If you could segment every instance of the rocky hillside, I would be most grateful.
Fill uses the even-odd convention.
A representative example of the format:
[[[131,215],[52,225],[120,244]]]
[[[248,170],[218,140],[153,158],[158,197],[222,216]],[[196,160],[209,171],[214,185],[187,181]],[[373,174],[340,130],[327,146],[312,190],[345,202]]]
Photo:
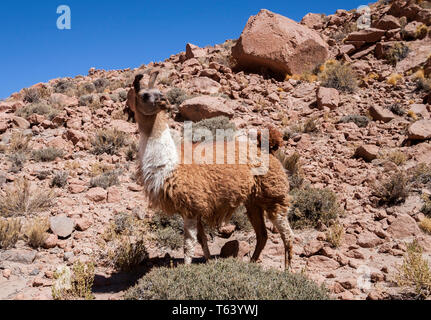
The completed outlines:
[[[56,79],[21,90],[0,103],[0,299],[42,299],[65,298],[51,289],[60,276],[56,270],[59,265],[71,266],[75,275],[95,272],[92,296],[98,299],[119,299],[135,281],[153,267],[176,264],[182,257],[181,221],[176,218],[169,220],[154,214],[135,179],[135,165],[138,136],[137,127],[125,112],[127,94],[136,73],[148,74],[155,68],[161,69],[158,86],[172,103],[171,127],[181,135],[183,120],[191,120],[204,127],[226,127],[242,129],[271,127],[283,134],[283,143],[276,153],[285,166],[291,182],[292,210],[289,216],[295,229],[293,272],[303,272],[311,279],[326,286],[335,299],[379,299],[428,297],[431,287],[431,276],[421,264],[431,262],[431,57],[431,1],[380,1],[371,5],[369,19],[362,12],[339,10],[333,15],[307,14],[300,24],[265,9],[250,18],[240,38],[203,49],[187,43],[186,51],[172,56],[164,62],[152,63],[133,70],[90,70],[86,76]],[[254,246],[254,233],[243,216],[235,216],[231,223],[211,232],[211,254],[247,260]],[[264,268],[282,268],[283,244],[268,221],[269,241],[261,257]],[[426,279],[416,288],[418,271]],[[201,249],[197,247],[195,257],[202,257]],[[85,269],[81,263],[91,262]]]

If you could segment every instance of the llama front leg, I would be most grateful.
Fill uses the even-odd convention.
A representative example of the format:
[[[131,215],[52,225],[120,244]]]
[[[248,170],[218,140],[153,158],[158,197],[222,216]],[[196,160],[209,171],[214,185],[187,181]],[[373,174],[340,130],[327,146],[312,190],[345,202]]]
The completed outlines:
[[[202,247],[205,259],[207,262],[210,258],[210,252],[208,246],[208,242],[203,225],[201,219],[199,219],[197,228],[198,230],[197,237],[199,242]]]
[[[184,261],[186,265],[188,265],[192,263],[192,258],[197,240],[197,219],[195,218],[184,218]]]
[[[280,234],[285,248],[285,270],[288,270],[290,268],[293,255],[293,239],[294,235],[288,220],[286,216],[282,215],[277,215],[271,219],[272,222]]]

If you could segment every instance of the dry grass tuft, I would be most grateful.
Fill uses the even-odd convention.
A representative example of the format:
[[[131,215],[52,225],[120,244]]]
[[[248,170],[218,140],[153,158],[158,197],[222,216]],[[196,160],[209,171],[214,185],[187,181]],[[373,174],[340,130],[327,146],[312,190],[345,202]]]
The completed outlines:
[[[419,225],[421,229],[425,232],[429,234],[431,234],[431,218],[426,217],[421,221]]]
[[[18,240],[20,236],[21,232],[21,226],[22,228],[21,221],[18,219],[6,219],[0,218],[0,249],[7,249],[13,246]]]
[[[422,257],[423,250],[416,240],[407,246],[407,252],[404,256],[403,264],[398,268],[398,272],[396,276],[396,280],[399,286],[408,288],[408,289],[413,291],[417,298],[425,298],[431,295],[431,271],[427,260]]]
[[[408,179],[406,175],[402,172],[398,172],[393,174],[389,179],[382,183],[374,186],[373,194],[378,200],[380,205],[386,205],[390,206],[397,205],[405,201],[409,193],[410,187]]]
[[[338,248],[341,244],[343,240],[345,232],[344,229],[343,225],[341,224],[338,221],[329,227],[326,233],[326,241],[330,243],[333,247]]]
[[[357,78],[355,73],[350,66],[341,63],[337,61],[333,63],[325,65],[324,71],[319,74],[319,79],[323,87],[334,88],[340,91],[350,93],[354,92],[357,88]]]
[[[71,276],[69,279],[66,270],[68,269],[63,269],[62,272],[54,272],[54,280],[63,280],[63,285],[58,287],[54,286],[52,288],[52,296],[54,300],[93,300],[94,296],[92,293],[92,288],[94,280],[95,274],[95,270],[94,263],[91,262],[83,263],[80,260],[74,263],[72,269]]]
[[[33,151],[33,159],[38,162],[48,162],[53,161],[57,158],[61,158],[64,154],[62,150],[56,149],[57,148],[48,147],[48,148],[36,150]]]
[[[130,271],[134,268],[138,266],[144,259],[148,258],[148,254],[145,245],[144,240],[140,239],[132,242],[130,237],[123,237],[117,241],[115,249],[111,251],[109,251],[108,256],[112,264],[116,270],[123,271]]]
[[[4,194],[0,194],[0,215],[6,217],[21,215],[25,215],[30,213],[39,212],[49,209],[52,205],[55,194],[51,191],[43,190],[39,188],[31,191],[30,182],[26,179],[22,179],[22,178],[15,181],[13,186],[11,186],[4,191]]]
[[[49,228],[49,224],[48,219],[44,218],[36,218],[31,221],[30,221],[26,231],[25,234],[28,244],[32,247],[36,249],[43,246],[43,245],[45,241],[48,236],[47,232]]]
[[[105,153],[111,155],[117,154],[119,150],[124,144],[126,139],[125,134],[117,130],[111,130],[99,130],[96,135],[92,142],[93,148],[92,153],[98,155],[104,154]]]
[[[386,60],[391,64],[395,66],[398,62],[404,59],[408,56],[410,50],[408,46],[401,42],[397,42],[386,54]]]

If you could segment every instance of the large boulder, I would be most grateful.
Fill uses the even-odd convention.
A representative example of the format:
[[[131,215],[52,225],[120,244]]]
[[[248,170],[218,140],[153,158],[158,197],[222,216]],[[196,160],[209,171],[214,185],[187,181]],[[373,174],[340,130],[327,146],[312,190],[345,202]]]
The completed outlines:
[[[408,138],[411,140],[424,140],[431,139],[431,120],[419,120],[421,121],[417,121],[410,126],[408,130]]]
[[[232,119],[233,115],[233,104],[229,101],[221,97],[205,96],[199,96],[185,101],[180,105],[179,110],[182,116],[187,119],[193,121],[198,121],[219,116],[226,116]]]
[[[329,56],[328,46],[318,33],[288,18],[264,9],[263,9],[255,16],[250,17],[237,43],[232,50],[232,54],[241,68],[258,70],[265,67],[279,74],[301,74],[312,69],[318,64],[324,62]]]

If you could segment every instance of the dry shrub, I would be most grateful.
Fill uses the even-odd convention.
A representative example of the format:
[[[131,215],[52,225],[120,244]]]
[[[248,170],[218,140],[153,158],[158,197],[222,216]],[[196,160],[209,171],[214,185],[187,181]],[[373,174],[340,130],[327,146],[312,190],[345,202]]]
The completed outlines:
[[[138,145],[136,142],[131,142],[126,150],[126,157],[127,161],[132,161],[136,159],[139,149]]]
[[[121,173],[119,170],[114,170],[106,172],[99,176],[91,179],[90,184],[91,187],[100,187],[106,189],[112,186],[117,185],[119,184],[119,180],[118,178]]]
[[[48,219],[44,218],[36,218],[29,222],[29,223],[26,229],[26,230],[25,234],[27,239],[27,243],[32,247],[36,249],[43,246],[43,245],[45,241],[48,236],[47,232],[49,228],[49,224]]]
[[[173,88],[166,93],[166,97],[171,105],[175,105],[178,106],[182,104],[185,100],[190,99],[190,96],[183,90],[179,88]]]
[[[38,188],[31,189],[29,181],[21,178],[16,180],[13,185],[6,189],[3,194],[0,194],[0,215],[3,216],[8,217],[20,215],[25,215],[31,213],[40,212],[48,209],[52,206],[53,200],[55,196],[53,192],[49,190],[49,191]]]
[[[48,162],[53,161],[57,158],[61,158],[64,154],[62,150],[57,149],[55,148],[49,147],[44,149],[34,150],[32,154],[33,155],[33,159],[38,162]]]
[[[245,212],[237,211],[235,211],[231,218],[231,222],[235,225],[237,231],[242,231],[246,232],[254,230],[247,215]]]
[[[32,103],[39,102],[41,98],[38,88],[24,88],[23,91],[23,101],[25,102]]]
[[[400,74],[399,74],[393,73],[395,74],[391,74],[387,79],[387,83],[391,85],[396,86],[400,80],[401,81],[403,78],[404,77]]]
[[[396,276],[396,280],[399,286],[407,288],[413,291],[417,298],[425,298],[431,295],[431,271],[427,260],[422,257],[423,250],[416,240],[415,240],[407,246],[407,252],[404,256],[403,264],[398,268],[398,272]]]
[[[431,217],[431,200],[430,196],[428,196],[424,195],[424,204],[422,208],[421,207],[421,212],[425,214],[426,216]]]
[[[300,274],[294,274],[287,272],[281,272],[273,269],[265,270],[258,264],[241,262],[235,259],[222,259],[203,264],[181,265],[175,268],[156,268],[140,279],[136,286],[129,289],[125,295],[125,300],[322,300],[329,299],[327,289],[318,286],[312,281]]]
[[[374,186],[373,195],[378,198],[379,205],[386,205],[390,206],[397,205],[405,201],[409,193],[410,188],[407,176],[401,172],[395,172],[389,179],[382,183],[379,183]]]
[[[212,135],[215,139],[218,130],[223,130],[227,140],[232,140],[234,136],[236,131],[236,127],[234,123],[230,122],[229,118],[222,116],[212,118],[208,119],[205,119],[194,124],[193,125],[193,142],[201,142],[202,139],[204,139],[207,129]]]
[[[31,115],[35,114],[44,116],[49,119],[52,120],[59,112],[58,110],[54,108],[50,105],[45,102],[40,102],[36,103],[33,103],[29,105],[27,105],[17,110],[15,113],[17,116],[28,119]]]
[[[397,103],[390,105],[386,108],[389,110],[393,113],[399,116],[404,116],[406,113],[406,111],[400,103]]]
[[[414,185],[422,187],[423,186],[427,187],[431,187],[431,164],[427,165],[426,163],[420,163],[414,168],[412,176],[412,181]]]
[[[334,88],[342,92],[353,93],[357,88],[357,78],[355,73],[350,66],[341,63],[337,61],[337,62],[331,64],[327,64],[323,72],[319,74],[319,80],[322,86],[329,88]]]
[[[342,212],[337,200],[336,194],[330,190],[326,189],[317,189],[307,186],[302,189],[297,189],[292,192],[293,199],[290,211],[290,220],[294,228],[301,228],[310,226],[315,227],[321,223],[328,225],[335,221]]]
[[[310,118],[306,120],[304,121],[306,122],[299,122],[292,125],[287,128],[284,133],[284,138],[287,139],[294,138],[302,133],[310,133],[317,132],[318,130],[318,122],[316,118]]]
[[[125,134],[115,129],[113,130],[99,130],[96,135],[92,142],[93,149],[92,152],[93,154],[100,155],[105,153],[111,155],[116,154],[120,148],[124,145],[125,141]]]
[[[419,225],[421,229],[425,232],[429,234],[431,234],[431,218],[425,217],[420,223]]]
[[[401,42],[397,42],[393,47],[388,50],[385,56],[386,60],[391,64],[395,66],[398,62],[404,59],[408,56],[410,50],[408,46]]]
[[[30,150],[29,143],[31,139],[32,138],[28,135],[24,135],[21,130],[20,132],[16,132],[12,134],[9,145],[8,149],[8,153],[11,154],[20,152],[23,153],[28,153]]]
[[[304,181],[302,169],[302,164],[300,160],[300,155],[296,152],[289,156],[280,149],[275,153],[275,157],[281,162],[288,175],[289,183],[291,190],[296,189],[301,187]]]
[[[160,246],[168,248],[175,250],[180,248],[183,246],[184,238],[184,226],[182,217],[179,215],[168,216],[158,211],[152,218],[149,224],[154,234],[155,240]]]
[[[67,273],[65,267],[62,271],[56,271],[54,274],[54,279],[57,280],[61,278],[66,277],[64,284],[58,287],[54,286],[52,288],[52,296],[54,300],[93,300],[95,296],[91,293],[95,275],[94,263],[90,262],[82,263],[81,261],[77,261],[73,265],[70,278],[68,278]]]
[[[74,96],[76,95],[77,87],[73,80],[65,78],[60,80],[54,85],[54,89],[55,93],[61,93],[70,96]]]
[[[57,171],[51,181],[50,186],[52,188],[54,187],[63,188],[66,186],[69,174],[69,172],[67,171],[59,171],[58,173]]]
[[[92,177],[95,177],[101,175],[106,172],[114,170],[115,166],[108,164],[99,162],[95,162],[90,165],[89,175]]]
[[[402,152],[400,151],[394,151],[392,152],[391,152],[386,155],[386,159],[392,162],[398,166],[404,165],[407,160],[407,156]]]
[[[431,91],[431,79],[429,79],[424,77],[420,77],[416,79],[416,90],[419,91],[424,91],[428,92]]]
[[[333,247],[338,248],[341,244],[343,240],[345,232],[344,229],[343,225],[341,224],[337,221],[329,227],[326,233],[326,241],[330,243]]]
[[[21,232],[21,226],[22,228],[21,221],[18,219],[6,219],[0,218],[0,249],[7,249],[13,246],[18,240],[20,236]]]
[[[339,121],[339,123],[347,123],[352,122],[356,124],[359,128],[363,128],[367,127],[370,120],[365,116],[357,115],[346,115],[348,116],[343,116]]]
[[[108,254],[109,259],[116,270],[123,271],[130,271],[134,268],[138,266],[144,259],[148,258],[148,254],[145,245],[144,240],[140,239],[132,242],[130,237],[122,237],[121,239],[117,240],[117,242],[114,250],[110,251]]]

